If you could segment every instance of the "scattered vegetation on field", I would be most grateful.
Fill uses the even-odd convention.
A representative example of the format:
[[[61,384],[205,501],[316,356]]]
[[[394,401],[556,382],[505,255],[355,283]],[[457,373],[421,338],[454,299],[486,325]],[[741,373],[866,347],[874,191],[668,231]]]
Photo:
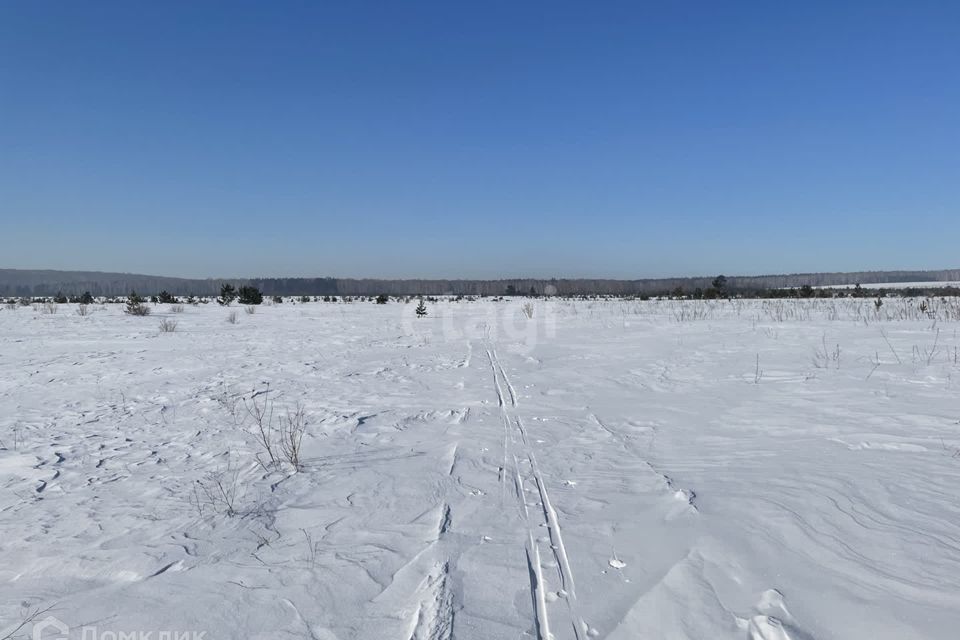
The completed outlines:
[[[263,301],[263,295],[258,288],[251,286],[241,286],[238,292],[237,297],[239,304],[247,306],[260,305]]]
[[[221,287],[220,295],[217,299],[217,302],[222,306],[229,306],[237,297],[237,293],[233,285],[225,282]]]
[[[243,401],[247,416],[252,419],[254,426],[254,434],[261,451],[257,458],[258,462],[266,469],[274,469],[284,463],[288,464],[295,473],[302,469],[301,447],[308,423],[306,409],[298,403],[294,409],[290,409],[275,419],[274,401],[271,395],[272,391],[268,385],[265,390],[252,394],[250,398]]]
[[[124,313],[135,316],[146,316],[150,314],[151,310],[146,304],[143,298],[138,295],[135,291],[131,291],[131,292],[127,299]]]

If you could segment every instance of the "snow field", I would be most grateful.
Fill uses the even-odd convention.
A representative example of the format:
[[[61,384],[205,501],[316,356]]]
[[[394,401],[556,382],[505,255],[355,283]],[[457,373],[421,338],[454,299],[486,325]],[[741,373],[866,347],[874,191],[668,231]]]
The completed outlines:
[[[578,639],[616,638],[780,640],[953,638],[960,619],[960,402],[956,300],[938,300],[922,313],[914,300],[846,300],[780,301],[536,301],[528,319],[519,300],[430,303],[428,318],[414,319],[414,304],[316,303],[265,306],[228,324],[226,310],[214,304],[190,306],[175,316],[160,305],[146,318],[124,316],[120,305],[95,308],[84,318],[63,304],[56,314],[30,308],[0,310],[0,634],[34,608],[49,606],[78,639],[83,625],[120,631],[198,630],[210,638]],[[247,407],[269,400],[277,418],[300,405],[307,415],[302,469],[267,464]],[[157,324],[166,316],[179,321],[174,333],[161,333]]]

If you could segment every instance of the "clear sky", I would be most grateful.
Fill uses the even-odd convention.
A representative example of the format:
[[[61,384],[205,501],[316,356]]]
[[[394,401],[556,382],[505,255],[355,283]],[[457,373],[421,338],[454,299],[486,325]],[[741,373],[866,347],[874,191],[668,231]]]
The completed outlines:
[[[628,277],[960,266],[960,2],[776,2],[695,1],[563,2],[473,1],[133,2],[6,0],[0,8],[0,267],[110,270],[185,276],[344,276],[401,277],[597,276]]]

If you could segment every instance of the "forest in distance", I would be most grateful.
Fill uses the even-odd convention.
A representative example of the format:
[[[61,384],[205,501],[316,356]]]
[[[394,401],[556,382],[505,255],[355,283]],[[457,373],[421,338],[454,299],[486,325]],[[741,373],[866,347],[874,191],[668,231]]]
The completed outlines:
[[[588,279],[562,278],[556,279],[514,278],[487,280],[457,279],[365,279],[324,277],[320,278],[220,278],[194,279],[106,272],[0,269],[0,297],[38,297],[90,293],[96,296],[121,296],[135,290],[141,292],[168,291],[175,295],[216,296],[225,282],[238,287],[247,285],[256,287],[266,295],[361,296],[380,295],[461,295],[484,296],[515,295],[665,295],[680,289],[691,294],[698,289],[705,291],[711,288],[718,276],[633,279]],[[749,276],[724,276],[727,292],[755,293],[772,289],[894,283],[929,283],[932,289],[943,285],[937,284],[960,280],[960,269],[839,272]]]

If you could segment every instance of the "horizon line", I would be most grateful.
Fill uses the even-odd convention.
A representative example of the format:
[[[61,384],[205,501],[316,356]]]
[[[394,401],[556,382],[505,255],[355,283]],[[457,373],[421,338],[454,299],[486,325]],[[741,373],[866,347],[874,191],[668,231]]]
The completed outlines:
[[[0,267],[0,272],[10,271],[19,272],[45,272],[69,274],[83,273],[201,281],[276,280],[325,280],[384,281],[393,282],[416,281],[486,282],[491,281],[602,281],[624,282],[668,280],[690,280],[716,278],[721,275],[729,279],[756,278],[772,278],[776,277],[857,274],[889,274],[902,272],[911,273],[933,273],[947,271],[959,271],[960,267],[952,267],[929,269],[913,269],[903,268],[830,271],[801,271],[774,273],[744,274],[727,274],[722,272],[713,274],[658,276],[646,276],[629,278],[600,276],[560,276],[542,277],[526,276],[472,277],[369,277],[319,275],[273,276],[178,276],[162,275],[129,271],[111,271],[80,269],[65,269]]]

